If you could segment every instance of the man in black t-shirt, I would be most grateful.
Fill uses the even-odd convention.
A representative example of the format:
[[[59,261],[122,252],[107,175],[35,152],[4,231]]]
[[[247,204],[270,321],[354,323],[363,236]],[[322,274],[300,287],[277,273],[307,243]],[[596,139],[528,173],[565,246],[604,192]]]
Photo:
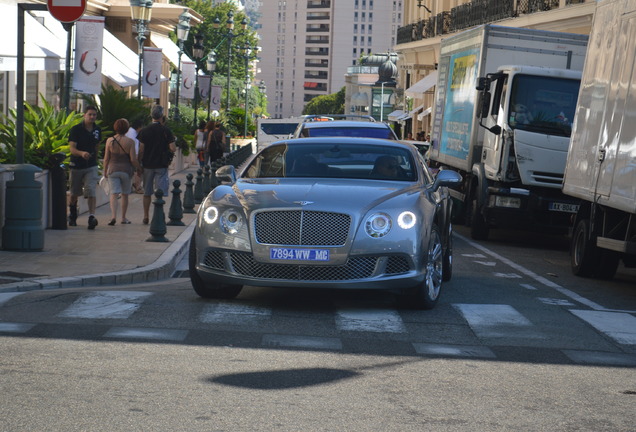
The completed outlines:
[[[143,169],[143,176],[144,190],[143,205],[144,213],[143,224],[149,224],[149,211],[151,202],[151,198],[156,188],[162,189],[164,198],[168,195],[169,183],[168,169],[171,160],[170,155],[176,151],[176,147],[175,143],[176,139],[170,129],[163,124],[164,114],[164,108],[159,105],[155,105],[152,110],[151,115],[153,122],[141,130],[138,135],[139,145],[139,153],[138,157]]]
[[[68,220],[69,226],[75,226],[78,214],[77,204],[79,196],[83,194],[87,201],[89,213],[88,224],[88,229],[93,230],[98,224],[94,214],[96,206],[96,187],[98,180],[97,156],[102,136],[100,127],[95,124],[97,116],[97,109],[93,106],[87,106],[84,110],[84,117],[82,122],[72,127],[69,134],[70,160],[70,182],[69,215]]]

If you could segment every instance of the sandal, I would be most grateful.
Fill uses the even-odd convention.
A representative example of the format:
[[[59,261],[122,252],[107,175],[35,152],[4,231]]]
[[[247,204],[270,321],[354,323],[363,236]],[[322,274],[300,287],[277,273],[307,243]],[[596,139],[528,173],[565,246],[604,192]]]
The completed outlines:
[[[108,225],[113,226],[116,224],[116,219],[111,219],[111,220],[108,224]]]
[[[131,221],[127,219],[122,219],[121,224],[131,224]]]
[[[143,220],[143,224],[146,225],[148,225],[149,221],[149,220],[148,218],[144,218]]]

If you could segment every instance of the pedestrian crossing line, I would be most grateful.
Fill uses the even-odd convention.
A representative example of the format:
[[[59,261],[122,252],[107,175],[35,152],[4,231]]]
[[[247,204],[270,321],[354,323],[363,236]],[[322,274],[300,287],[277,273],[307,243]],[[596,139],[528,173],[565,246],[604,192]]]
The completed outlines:
[[[270,308],[261,307],[244,304],[230,303],[207,304],[199,316],[200,321],[206,323],[250,324],[271,318],[272,312]]]
[[[291,335],[265,334],[262,339],[262,345],[269,347],[305,348],[312,349],[341,350],[343,348],[341,340],[339,338]]]
[[[2,305],[13,298],[20,295],[25,294],[22,292],[11,292],[7,293],[0,293],[0,306]]]
[[[438,344],[416,343],[412,343],[413,346],[417,354],[432,355],[438,355],[460,357],[496,358],[496,356],[492,350],[485,346],[474,346],[452,345]]]
[[[636,355],[621,353],[616,353],[592,351],[566,350],[562,350],[563,353],[575,363],[580,364],[606,365],[609,366],[625,366],[636,367]]]
[[[371,332],[406,333],[406,328],[398,312],[391,310],[359,309],[340,309],[336,311],[336,323],[339,330],[344,331]]]
[[[97,291],[84,294],[68,308],[60,313],[58,316],[68,318],[82,318],[97,319],[116,318],[120,319],[130,317],[141,305],[146,297],[152,295],[152,292],[127,291]]]
[[[187,330],[155,328],[139,328],[117,327],[112,327],[104,336],[105,338],[132,339],[164,340],[167,341],[176,341],[180,342],[184,341],[188,334]]]
[[[22,323],[4,322],[0,322],[0,333],[26,333],[38,324],[32,323]]]
[[[583,320],[601,332],[605,334],[620,344],[632,345],[636,345],[636,317],[626,313],[618,312],[610,312],[586,310],[570,310],[571,313]]]
[[[464,317],[473,331],[478,337],[487,338],[503,337],[532,338],[542,339],[546,337],[535,329],[533,324],[525,317],[510,305],[500,304],[452,304]]]

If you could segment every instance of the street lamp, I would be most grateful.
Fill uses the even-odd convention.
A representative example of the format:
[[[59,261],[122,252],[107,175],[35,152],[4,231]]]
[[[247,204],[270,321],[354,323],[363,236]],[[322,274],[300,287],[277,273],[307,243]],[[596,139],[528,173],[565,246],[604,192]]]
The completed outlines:
[[[209,100],[208,107],[208,112],[207,121],[210,121],[212,94],[211,92],[212,86],[213,75],[216,68],[216,53],[213,49],[208,55],[206,61],[207,69],[210,75],[209,83],[208,96]]]
[[[175,120],[179,120],[180,116],[179,109],[179,94],[181,81],[181,57],[183,53],[183,44],[185,40],[187,40],[191,26],[190,25],[190,21],[192,17],[187,8],[185,8],[179,17],[179,21],[177,27],[177,35],[179,51],[178,52],[178,63],[176,83],[176,89],[175,112],[174,116]]]
[[[245,60],[245,110],[244,129],[244,133],[243,135],[245,139],[247,137],[248,117],[248,102],[250,85],[249,72],[249,63],[250,55],[252,51],[250,45],[246,44],[243,49],[243,52]]]
[[[151,19],[153,0],[130,0],[131,16],[134,23],[133,30],[137,32],[138,52],[139,59],[138,68],[138,87],[137,92],[138,99],[141,99],[142,85],[142,74],[143,52],[144,41],[145,41]]]
[[[228,48],[227,73],[227,83],[226,106],[226,111],[229,111],[230,101],[230,92],[231,84],[230,80],[231,76],[231,69],[232,47],[232,39],[237,36],[234,32],[234,16],[233,11],[229,10],[227,14],[228,18],[226,24],[227,34],[224,36],[227,38]],[[217,17],[213,22],[213,26],[215,30],[219,30],[220,26],[220,21]],[[241,29],[244,31],[247,27],[247,20],[245,17],[241,22]]]
[[[196,130],[198,121],[197,117],[197,113],[199,90],[198,80],[199,72],[199,61],[203,56],[203,49],[204,51],[203,41],[204,35],[199,31],[195,36],[195,42],[192,48],[192,55],[195,61],[195,86],[194,109],[194,120],[193,118],[194,127]]]
[[[258,87],[260,92],[260,98],[261,118],[262,118],[264,110],[263,105],[263,97],[266,91],[266,87],[264,82],[262,79]]]

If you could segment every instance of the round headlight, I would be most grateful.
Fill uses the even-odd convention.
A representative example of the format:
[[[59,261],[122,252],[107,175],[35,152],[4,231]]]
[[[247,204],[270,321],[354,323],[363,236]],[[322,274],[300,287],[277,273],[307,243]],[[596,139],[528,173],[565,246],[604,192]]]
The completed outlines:
[[[209,206],[203,213],[203,218],[206,223],[211,224],[212,224],[217,221],[219,213],[217,208],[213,206]]]
[[[398,218],[398,225],[403,229],[408,229],[412,228],[415,224],[417,219],[414,213],[410,211],[405,211],[400,214]]]
[[[243,218],[241,214],[234,209],[227,209],[221,216],[221,225],[225,232],[229,234],[235,234],[239,231],[242,226],[243,222]]]
[[[390,230],[392,226],[392,222],[389,216],[381,213],[371,215],[366,221],[365,224],[365,230],[369,236],[375,238],[379,238],[385,236]]]

